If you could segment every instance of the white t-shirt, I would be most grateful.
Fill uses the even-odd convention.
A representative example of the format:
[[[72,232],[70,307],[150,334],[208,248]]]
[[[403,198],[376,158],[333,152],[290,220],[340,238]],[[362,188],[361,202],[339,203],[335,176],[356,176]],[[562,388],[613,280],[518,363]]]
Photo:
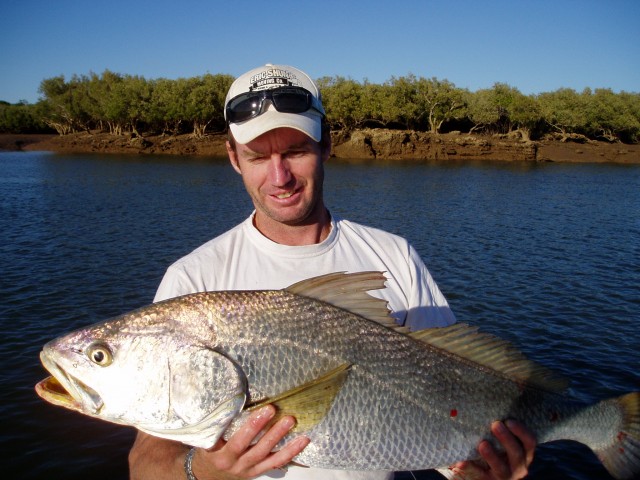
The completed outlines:
[[[338,218],[332,217],[330,235],[320,244],[301,246],[288,246],[275,243],[262,235],[254,226],[252,214],[247,220],[180,259],[169,267],[156,293],[155,301],[201,291],[232,290],[280,289],[307,278],[334,272],[384,271],[387,278],[386,289],[368,293],[387,300],[396,320],[412,330],[454,324],[455,318],[447,302],[417,252],[404,238],[376,229]],[[288,472],[276,471],[258,478],[284,478],[288,480],[388,480],[393,478],[393,472],[368,471],[356,472],[296,467],[289,467]]]

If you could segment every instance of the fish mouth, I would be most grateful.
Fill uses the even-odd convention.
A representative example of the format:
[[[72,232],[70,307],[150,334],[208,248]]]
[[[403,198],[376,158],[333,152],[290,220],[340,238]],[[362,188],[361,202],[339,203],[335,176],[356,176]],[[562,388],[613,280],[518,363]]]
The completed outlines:
[[[52,375],[37,383],[35,387],[36,393],[42,398],[52,404],[82,413],[94,416],[99,414],[104,404],[103,400],[97,392],[75,377],[67,373],[61,365],[49,358],[44,350],[40,355],[41,361],[43,365]]]

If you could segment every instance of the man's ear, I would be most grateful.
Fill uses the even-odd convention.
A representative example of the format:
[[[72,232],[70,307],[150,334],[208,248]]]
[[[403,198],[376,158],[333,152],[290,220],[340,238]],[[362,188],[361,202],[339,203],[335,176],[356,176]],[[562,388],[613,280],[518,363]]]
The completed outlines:
[[[231,164],[235,171],[239,174],[241,174],[241,171],[239,165],[237,156],[237,152],[235,150],[231,145],[229,141],[226,141],[226,147],[228,156]]]
[[[331,152],[332,145],[332,141],[329,124],[327,123],[325,118],[322,124],[322,134],[320,142],[321,156],[323,163],[329,159]]]
[[[330,135],[326,135],[321,141],[320,145],[321,149],[321,156],[323,163],[327,161],[329,158],[331,153],[332,143],[331,137]]]

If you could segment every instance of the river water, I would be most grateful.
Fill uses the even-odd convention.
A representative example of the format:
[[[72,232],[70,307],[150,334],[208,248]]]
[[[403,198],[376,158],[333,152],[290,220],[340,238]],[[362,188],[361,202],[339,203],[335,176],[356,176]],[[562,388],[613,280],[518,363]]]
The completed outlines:
[[[332,213],[404,235],[417,247],[459,319],[516,343],[529,357],[572,378],[572,391],[582,400],[593,401],[640,389],[640,313],[640,167],[619,165],[503,163],[351,164],[332,160],[328,163],[325,196]],[[2,331],[1,450],[5,471],[15,471],[21,479],[127,479],[127,455],[135,431],[51,406],[37,397],[32,387],[46,375],[37,358],[42,345],[58,335],[149,303],[166,267],[177,258],[243,220],[252,210],[239,178],[224,160],[168,157],[76,155],[66,156],[40,152],[0,154],[0,319]],[[587,448],[564,442],[540,447],[530,477],[536,479],[610,479]],[[434,478],[419,472],[417,478]]]

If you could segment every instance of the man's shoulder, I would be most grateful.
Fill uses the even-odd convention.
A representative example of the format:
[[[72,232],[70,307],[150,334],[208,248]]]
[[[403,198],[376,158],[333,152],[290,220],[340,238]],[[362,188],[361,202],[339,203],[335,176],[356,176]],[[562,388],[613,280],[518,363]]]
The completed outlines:
[[[204,250],[205,251],[211,249],[226,248],[228,244],[233,243],[246,234],[245,225],[247,221],[244,221],[203,244],[194,251]]]
[[[179,259],[171,266],[176,267],[181,265],[200,264],[206,258],[214,258],[227,255],[231,247],[238,244],[242,236],[244,236],[244,222],[243,222],[201,245]]]
[[[384,243],[393,243],[399,245],[407,245],[408,241],[400,235],[375,227],[350,220],[340,218],[336,218],[336,223],[340,231],[347,236],[354,235],[366,239],[372,239]]]

